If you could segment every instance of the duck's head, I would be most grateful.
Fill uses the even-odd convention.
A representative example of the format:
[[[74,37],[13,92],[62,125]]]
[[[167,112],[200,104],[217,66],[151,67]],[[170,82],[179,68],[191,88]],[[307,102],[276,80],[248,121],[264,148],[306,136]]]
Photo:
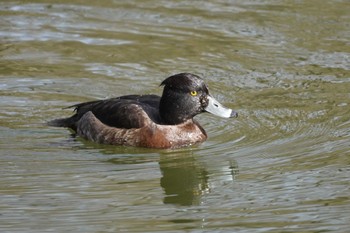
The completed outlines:
[[[164,88],[160,103],[160,115],[164,124],[179,124],[184,122],[189,119],[191,119],[198,114],[204,112],[208,112],[218,116],[226,118],[235,117],[239,116],[234,110],[227,108],[222,105],[210,95],[207,86],[201,78],[193,74],[187,73],[181,73],[169,77],[160,84],[165,86]]]

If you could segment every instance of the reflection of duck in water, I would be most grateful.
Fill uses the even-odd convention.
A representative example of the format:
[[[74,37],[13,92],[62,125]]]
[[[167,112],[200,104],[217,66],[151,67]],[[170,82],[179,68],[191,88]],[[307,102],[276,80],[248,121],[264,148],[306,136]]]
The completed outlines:
[[[78,135],[92,141],[100,143],[118,145],[136,146],[158,148],[173,148],[191,145],[205,141],[207,137],[205,130],[192,118],[203,112],[209,112],[218,116],[227,118],[232,117],[238,117],[236,112],[223,106],[210,95],[207,87],[201,78],[195,75],[188,73],[181,73],[170,77],[164,80],[161,84],[164,88],[162,97],[154,95],[131,95],[118,97],[105,100],[99,100],[73,105],[77,113],[71,117],[53,120],[48,124],[52,126],[67,127],[76,131]]]
[[[209,183],[208,185],[209,174],[203,165],[198,162],[193,156],[186,153],[184,156],[171,156],[171,159],[165,155],[161,159],[159,163],[162,174],[161,182],[161,186],[164,190],[166,196],[164,198],[163,202],[166,204],[193,205],[197,205],[200,203],[201,197],[204,193],[209,192]]]
[[[160,183],[165,195],[163,200],[164,204],[174,204],[188,206],[195,205],[199,205],[204,201],[202,196],[208,194],[217,187],[217,182],[228,181],[232,182],[235,178],[235,175],[238,171],[238,166],[235,160],[230,159],[222,161],[218,161],[214,166],[197,160],[198,155],[192,154],[192,151],[186,151],[178,153],[171,152],[171,154],[161,154],[159,164],[162,175]],[[222,188],[221,183],[218,187]]]

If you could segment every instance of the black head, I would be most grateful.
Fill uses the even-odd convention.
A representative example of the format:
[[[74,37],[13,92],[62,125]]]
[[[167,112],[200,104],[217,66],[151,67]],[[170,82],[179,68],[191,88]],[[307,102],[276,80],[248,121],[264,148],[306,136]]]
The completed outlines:
[[[207,87],[203,80],[196,75],[188,73],[181,73],[169,77],[160,84],[164,86],[163,94],[160,101],[160,115],[164,124],[179,124],[189,119],[191,119],[198,114],[206,111],[224,117],[232,117],[238,115],[230,109],[225,108],[212,97],[210,95]]]

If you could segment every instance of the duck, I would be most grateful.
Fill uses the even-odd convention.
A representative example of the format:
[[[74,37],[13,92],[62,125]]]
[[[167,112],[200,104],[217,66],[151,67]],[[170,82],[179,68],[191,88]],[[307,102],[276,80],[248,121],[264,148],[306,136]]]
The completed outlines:
[[[193,118],[197,115],[206,112],[225,118],[234,118],[238,116],[237,112],[224,106],[215,99],[209,92],[208,87],[202,78],[192,73],[180,73],[171,76],[162,81],[160,86],[163,86],[163,92],[161,96],[152,94],[140,95],[128,95],[101,100],[97,100],[76,104],[66,108],[74,108],[75,114],[70,117],[56,119],[48,122],[48,125],[56,127],[64,127],[75,131],[75,134],[87,140],[102,144],[155,148],[163,149],[174,148],[196,145],[203,142],[207,139],[207,133],[199,123]]]

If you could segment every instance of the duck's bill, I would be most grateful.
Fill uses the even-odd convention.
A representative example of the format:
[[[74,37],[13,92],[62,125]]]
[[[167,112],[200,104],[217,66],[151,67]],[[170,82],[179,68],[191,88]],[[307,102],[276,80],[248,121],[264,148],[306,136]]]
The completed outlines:
[[[238,117],[238,113],[235,111],[231,109],[225,107],[221,104],[215,99],[211,96],[208,96],[208,106],[204,110],[215,115],[225,118]]]

